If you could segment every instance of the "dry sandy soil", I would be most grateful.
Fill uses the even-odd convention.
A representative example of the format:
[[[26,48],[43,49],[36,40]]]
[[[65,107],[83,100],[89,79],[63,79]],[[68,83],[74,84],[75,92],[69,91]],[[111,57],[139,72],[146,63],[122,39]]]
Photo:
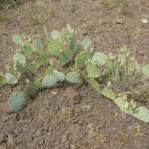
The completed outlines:
[[[68,96],[66,96],[66,87],[59,89],[46,90],[38,94],[36,98],[27,105],[23,110],[18,113],[13,113],[9,114],[5,113],[0,113],[0,149],[149,149],[149,125],[142,122],[120,112],[118,108],[110,101],[98,95],[90,88],[86,85],[77,90],[79,95],[74,99],[72,99]],[[142,23],[142,19],[149,19],[149,0],[130,0],[127,6],[124,4],[112,3],[108,0],[95,0],[57,0],[27,1],[27,0],[21,5],[10,8],[4,12],[0,10],[0,72],[5,72],[12,56],[15,51],[15,48],[10,39],[13,34],[20,34],[24,33],[28,35],[42,35],[43,29],[45,26],[49,33],[53,30],[65,28],[68,23],[77,30],[78,39],[88,35],[92,39],[94,48],[100,51],[111,52],[115,52],[125,45],[135,52],[139,59],[149,62],[149,23]],[[0,90],[0,102],[6,101],[13,90],[15,90],[15,87],[8,86]]]

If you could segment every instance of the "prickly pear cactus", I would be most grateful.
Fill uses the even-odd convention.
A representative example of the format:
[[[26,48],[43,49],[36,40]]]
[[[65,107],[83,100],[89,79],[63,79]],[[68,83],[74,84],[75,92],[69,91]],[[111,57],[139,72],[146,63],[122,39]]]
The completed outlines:
[[[131,96],[130,100],[121,88],[121,90],[117,90],[118,87],[126,87],[126,91],[132,94],[133,93],[131,89],[136,89],[141,87],[136,85],[143,83],[139,81],[141,81],[149,78],[149,64],[143,65],[145,66],[140,66],[133,56],[131,56],[129,51],[126,47],[122,48],[118,54],[109,54],[107,55],[102,52],[94,52],[90,39],[86,37],[80,42],[76,40],[76,32],[68,25],[66,30],[58,31],[53,31],[48,39],[46,39],[47,45],[39,38],[34,40],[33,38],[16,35],[12,36],[12,42],[21,47],[17,50],[13,57],[12,62],[14,66],[5,73],[0,75],[0,88],[7,85],[15,85],[22,80],[26,87],[23,92],[17,91],[12,94],[9,99],[9,104],[11,111],[16,112],[22,109],[27,102],[31,99],[35,97],[38,92],[46,88],[46,89],[56,87],[64,82],[75,85],[80,84],[86,81],[98,94],[101,94],[105,97],[112,100],[119,108],[123,113],[128,114],[140,120],[149,123],[149,111],[146,107],[138,106],[137,102]],[[139,91],[137,93],[139,96]]]

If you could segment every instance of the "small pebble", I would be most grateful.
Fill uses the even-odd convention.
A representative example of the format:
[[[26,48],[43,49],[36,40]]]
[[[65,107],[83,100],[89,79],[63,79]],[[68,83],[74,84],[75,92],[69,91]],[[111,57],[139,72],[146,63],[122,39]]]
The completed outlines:
[[[52,91],[53,96],[54,95],[57,95],[58,94],[58,90],[56,90]]]
[[[146,24],[147,22],[148,24],[148,19],[142,19],[142,23]]]
[[[120,18],[117,18],[116,21],[117,24],[123,24],[124,22],[124,20]]]

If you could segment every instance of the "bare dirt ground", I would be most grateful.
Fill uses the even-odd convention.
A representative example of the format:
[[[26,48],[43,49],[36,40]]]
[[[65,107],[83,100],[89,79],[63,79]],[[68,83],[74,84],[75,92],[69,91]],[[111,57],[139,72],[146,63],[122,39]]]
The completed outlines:
[[[124,114],[120,112],[112,102],[98,95],[87,86],[84,86],[77,90],[78,94],[75,99],[71,99],[66,93],[66,88],[49,90],[44,91],[38,94],[36,98],[25,107],[21,112],[12,114],[0,113],[0,149],[149,149],[149,125]],[[111,4],[103,0],[50,0],[36,1],[27,1],[15,8],[10,8],[4,12],[0,10],[0,72],[5,72],[12,56],[15,51],[15,48],[10,39],[13,34],[20,34],[24,33],[28,35],[35,35],[42,34],[44,26],[46,27],[49,33],[53,30],[65,28],[68,23],[78,31],[78,38],[88,35],[92,40],[96,50],[108,52],[115,52],[125,45],[135,52],[141,61],[144,60],[149,62],[149,23],[142,23],[142,19],[149,19],[149,0],[130,0],[127,7],[123,4],[120,5],[116,3]],[[8,86],[0,90],[0,102],[7,100],[11,92],[16,88]]]

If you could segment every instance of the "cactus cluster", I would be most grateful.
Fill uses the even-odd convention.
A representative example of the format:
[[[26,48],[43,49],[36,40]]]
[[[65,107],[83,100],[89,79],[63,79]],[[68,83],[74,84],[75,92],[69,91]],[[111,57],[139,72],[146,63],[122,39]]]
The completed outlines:
[[[123,112],[139,119],[145,122],[149,122],[149,110],[144,107],[139,107],[136,102],[136,99],[133,99],[131,95],[129,100],[126,92],[132,93],[132,90],[134,90],[143,83],[142,80],[149,77],[149,65],[140,66],[132,55],[126,47],[122,48],[119,53],[115,54],[106,54],[102,52],[96,52],[92,47],[90,39],[86,36],[80,43],[76,38],[76,33],[68,24],[67,29],[60,31],[53,31],[48,39],[46,47],[41,39],[33,39],[29,37],[14,35],[11,40],[20,47],[18,51],[14,54],[13,59],[13,67],[6,73],[0,75],[0,88],[8,84],[13,85],[18,84],[21,80],[26,80],[26,86],[24,91],[18,91],[14,93],[10,96],[9,103],[12,111],[16,112],[22,109],[29,99],[33,98],[40,90],[47,88],[51,88],[55,87],[64,82],[71,84],[76,84],[86,82],[96,91],[106,97],[112,100],[119,108]],[[41,71],[43,67],[44,72],[38,76],[36,74]]]

